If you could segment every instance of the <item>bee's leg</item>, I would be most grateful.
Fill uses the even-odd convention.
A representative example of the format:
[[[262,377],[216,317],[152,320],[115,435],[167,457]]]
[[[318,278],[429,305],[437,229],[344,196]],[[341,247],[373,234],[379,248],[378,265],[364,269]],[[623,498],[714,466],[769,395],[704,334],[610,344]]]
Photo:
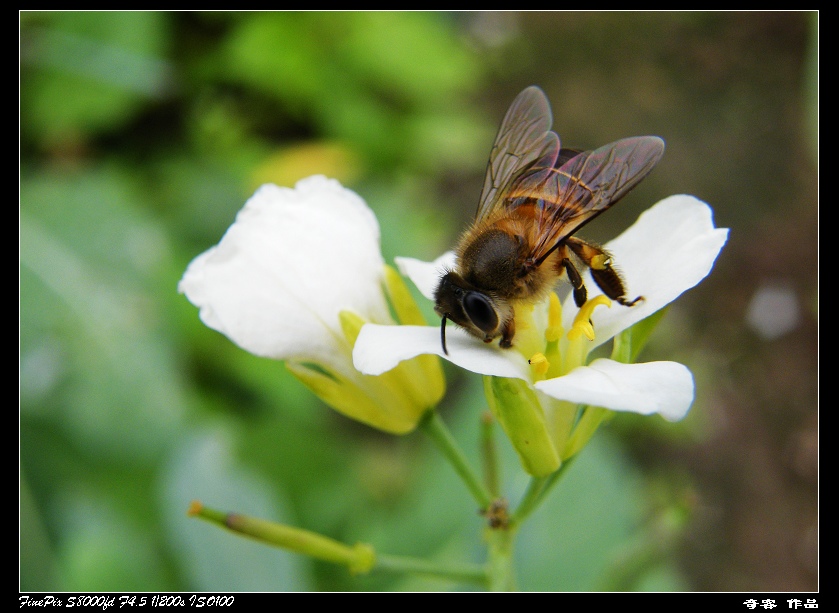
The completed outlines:
[[[512,347],[512,340],[515,334],[515,318],[511,315],[504,324],[502,331],[502,335],[499,344],[501,348],[508,348]]]
[[[562,259],[559,263],[565,270],[569,280],[572,284],[574,301],[578,308],[581,308],[587,299],[587,291],[579,272],[570,259],[566,257]]]
[[[581,276],[575,265],[572,261],[567,249],[567,239],[557,247],[555,254],[555,259],[553,264],[556,274],[561,276],[564,271],[572,286],[575,303],[579,309],[584,305],[587,299],[587,290],[584,284]]]
[[[566,241],[566,246],[589,267],[594,280],[606,296],[624,306],[632,306],[644,298],[640,296],[631,301],[626,299],[626,291],[623,280],[617,271],[612,266],[612,256],[601,247],[586,242],[575,237],[569,237]]]

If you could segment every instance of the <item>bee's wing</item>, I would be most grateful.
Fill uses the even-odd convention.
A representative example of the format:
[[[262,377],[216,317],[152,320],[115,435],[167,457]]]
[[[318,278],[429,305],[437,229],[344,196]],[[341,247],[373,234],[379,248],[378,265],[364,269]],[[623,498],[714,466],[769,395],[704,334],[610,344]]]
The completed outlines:
[[[552,115],[548,101],[543,91],[535,86],[530,86],[521,92],[511,104],[500,127],[493,146],[489,160],[484,184],[476,214],[476,220],[480,221],[502,204],[506,192],[515,178],[524,169],[530,167],[553,168],[560,150],[559,137],[551,131]]]
[[[532,257],[538,264],[565,239],[587,222],[616,202],[647,176],[663,155],[665,143],[658,137],[646,136],[623,139],[592,151],[583,152],[562,163],[558,168],[534,168],[533,172],[521,176],[509,192],[510,203],[514,207],[517,200],[522,203],[527,199],[538,199],[537,230]]]

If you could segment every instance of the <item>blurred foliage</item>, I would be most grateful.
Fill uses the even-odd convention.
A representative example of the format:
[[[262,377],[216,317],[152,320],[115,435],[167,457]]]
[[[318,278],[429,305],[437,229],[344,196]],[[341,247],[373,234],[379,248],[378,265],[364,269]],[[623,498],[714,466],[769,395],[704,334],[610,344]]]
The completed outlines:
[[[761,346],[748,332],[733,331],[730,313],[743,312],[750,287],[737,266],[750,265],[750,278],[791,275],[788,262],[812,262],[816,213],[812,145],[817,136],[817,17],[801,13],[548,13],[276,12],[21,12],[20,17],[20,581],[21,590],[391,590],[470,589],[430,580],[379,575],[363,577],[251,543],[186,517],[189,500],[305,527],[348,542],[365,541],[388,553],[481,562],[481,521],[463,487],[421,436],[386,437],[342,418],[322,405],[277,363],[252,357],[200,323],[196,311],[175,289],[189,259],[216,243],[254,187],[269,180],[285,185],[316,172],[337,178],[363,195],[382,223],[383,254],[433,258],[447,248],[474,210],[490,145],[500,117],[520,88],[537,82],[553,101],[559,133],[571,145],[596,146],[630,134],[661,133],[669,150],[658,170],[589,236],[606,241],[654,200],[674,192],[692,192],[714,205],[719,225],[731,225],[733,242],[711,280],[670,312],[649,347],[651,355],[681,360],[694,369],[700,394],[692,418],[676,426],[653,420],[615,419],[612,436],[600,434],[522,533],[517,552],[520,587],[539,590],[808,589],[809,552],[800,579],[773,579],[729,542],[684,560],[708,504],[727,512],[725,495],[702,479],[702,442],[720,437],[712,417],[750,405],[734,389],[759,390],[780,409],[794,396],[802,412],[789,415],[805,442],[816,393],[810,385],[765,392]],[[478,420],[485,407],[479,379],[449,368],[450,393],[440,411],[475,459]],[[816,277],[806,271],[794,281],[810,321],[815,317]],[[506,492],[515,499],[525,486],[512,451],[504,445]],[[706,561],[719,554],[736,578],[714,577]],[[673,462],[669,476],[650,455],[654,449]],[[715,343],[722,331],[736,346]]]

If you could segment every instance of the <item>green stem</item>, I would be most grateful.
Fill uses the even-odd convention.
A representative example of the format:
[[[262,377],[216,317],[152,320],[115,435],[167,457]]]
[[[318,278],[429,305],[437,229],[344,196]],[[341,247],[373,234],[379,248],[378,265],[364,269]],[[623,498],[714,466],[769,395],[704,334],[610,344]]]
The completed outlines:
[[[576,456],[573,456],[563,462],[559,469],[547,477],[532,479],[518,507],[512,516],[510,522],[511,526],[515,527],[521,524],[534,511],[535,511],[544,499],[546,495],[560,479],[573,462]]]
[[[484,481],[491,496],[496,499],[499,495],[499,477],[497,453],[495,443],[495,421],[490,411],[486,411],[482,416],[481,421],[481,438],[482,460],[484,477]]]
[[[585,447],[602,423],[614,416],[614,412],[598,407],[590,406],[586,406],[583,412],[565,446],[565,453],[569,457],[574,457]]]
[[[425,433],[431,438],[461,478],[482,510],[487,509],[491,503],[492,497],[476,474],[469,465],[464,454],[436,411],[429,411],[420,424]]]
[[[513,527],[505,529],[489,530],[487,535],[489,560],[488,564],[489,586],[489,591],[515,591],[515,585],[513,547],[516,531]]]
[[[278,547],[325,561],[346,566],[352,574],[364,574],[375,571],[410,573],[436,577],[456,582],[470,582],[486,587],[489,583],[488,566],[471,564],[451,564],[435,562],[410,557],[379,554],[371,546],[361,543],[351,546],[314,532],[253,517],[234,513],[228,513],[207,507],[195,500],[190,506],[188,514],[266,544]]]
[[[551,476],[545,477],[532,477],[527,489],[511,519],[510,523],[515,526],[519,525],[538,505],[542,498],[542,493],[544,488],[551,478]]]
[[[372,546],[362,543],[351,546],[317,533],[297,527],[280,524],[263,519],[236,513],[228,513],[215,509],[206,507],[198,501],[192,501],[187,515],[197,517],[243,536],[249,537],[261,542],[332,563],[344,565],[354,574],[365,574],[374,568],[376,563],[376,555]]]
[[[375,571],[406,573],[436,577],[458,582],[476,583],[485,587],[488,585],[488,574],[487,569],[484,565],[466,564],[449,564],[436,562],[410,557],[379,554],[376,558]]]

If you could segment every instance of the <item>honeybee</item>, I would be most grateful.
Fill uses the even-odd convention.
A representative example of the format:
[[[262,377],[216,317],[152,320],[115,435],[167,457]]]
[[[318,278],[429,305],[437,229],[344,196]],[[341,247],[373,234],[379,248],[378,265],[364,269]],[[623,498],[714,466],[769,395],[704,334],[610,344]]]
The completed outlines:
[[[611,255],[601,247],[572,235],[582,226],[610,207],[644,179],[664,154],[664,140],[653,136],[626,138],[588,152],[562,148],[557,134],[551,130],[552,116],[548,101],[542,89],[532,85],[520,93],[507,111],[492,148],[475,220],[458,241],[455,268],[444,273],[435,291],[435,310],[441,317],[441,343],[447,355],[445,326],[448,319],[488,343],[500,336],[500,347],[511,348],[515,334],[515,304],[543,299],[564,274],[571,283],[576,306],[581,307],[588,297],[580,272],[588,266],[594,280],[606,296],[629,308],[643,298],[627,299],[624,281],[613,267]]]

